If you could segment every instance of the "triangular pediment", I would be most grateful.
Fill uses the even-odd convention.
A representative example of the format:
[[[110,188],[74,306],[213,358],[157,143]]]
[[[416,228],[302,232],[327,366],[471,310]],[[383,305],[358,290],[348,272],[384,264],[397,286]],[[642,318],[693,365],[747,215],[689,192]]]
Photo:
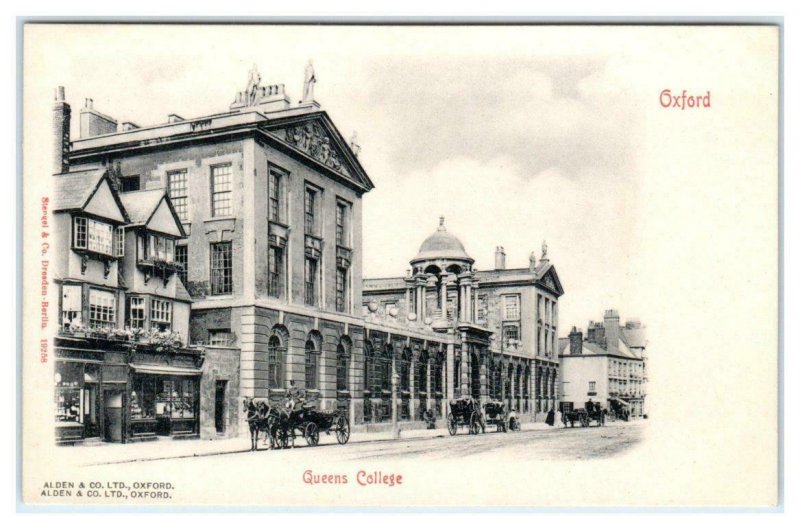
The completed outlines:
[[[554,266],[551,265],[544,273],[537,282],[545,287],[559,296],[563,295],[564,291],[557,273]]]
[[[184,236],[181,224],[170,207],[166,195],[159,203],[147,223],[146,228],[149,230],[168,235],[172,235],[179,238]]]
[[[83,208],[85,212],[102,218],[120,222],[125,222],[125,217],[116,199],[115,199],[107,178],[103,178]]]
[[[294,149],[306,155],[357,186],[366,192],[375,187],[358,161],[356,155],[324,112],[310,117],[306,117],[283,120],[279,123],[271,124],[267,131],[271,135],[277,138]]]

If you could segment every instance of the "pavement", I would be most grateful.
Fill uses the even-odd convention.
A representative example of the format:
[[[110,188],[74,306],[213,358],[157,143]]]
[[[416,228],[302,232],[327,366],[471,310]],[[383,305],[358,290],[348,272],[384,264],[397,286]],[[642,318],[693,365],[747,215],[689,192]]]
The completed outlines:
[[[105,465],[174,459],[242,453],[250,451],[250,438],[246,436],[205,440],[196,439],[188,440],[173,440],[169,438],[160,438],[156,441],[126,444],[110,443],[85,444],[73,446],[60,446],[55,449],[64,452],[64,456],[80,461],[83,466]],[[383,432],[352,432],[347,445],[353,445],[396,441],[390,430]],[[419,440],[450,437],[447,428],[402,430],[401,426],[399,440]],[[522,423],[522,431],[555,430],[562,426],[551,427],[542,422]],[[337,445],[335,434],[327,435],[321,434],[319,445]],[[296,447],[305,447],[305,440],[298,436],[296,443]],[[259,449],[267,450],[268,446],[259,442]],[[466,435],[466,431],[461,428],[457,434]],[[493,432],[495,427],[489,426],[486,432]]]

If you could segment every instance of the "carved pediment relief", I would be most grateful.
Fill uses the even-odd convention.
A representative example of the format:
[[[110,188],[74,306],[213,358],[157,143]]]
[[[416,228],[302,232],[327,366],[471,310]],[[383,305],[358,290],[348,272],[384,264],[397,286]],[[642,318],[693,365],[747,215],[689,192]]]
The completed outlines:
[[[280,137],[293,146],[334,170],[348,177],[352,175],[344,162],[344,157],[323,127],[317,122],[308,122],[274,132]]]

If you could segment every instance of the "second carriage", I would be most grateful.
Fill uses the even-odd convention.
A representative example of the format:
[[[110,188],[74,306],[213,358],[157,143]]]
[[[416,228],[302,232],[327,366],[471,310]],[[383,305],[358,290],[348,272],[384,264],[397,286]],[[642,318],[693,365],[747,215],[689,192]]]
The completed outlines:
[[[338,444],[346,444],[350,437],[350,426],[349,421],[345,413],[341,411],[322,411],[308,405],[306,405],[291,411],[287,411],[283,418],[279,420],[275,429],[274,442],[277,448],[283,448],[294,445],[295,438],[299,435],[303,438],[308,446],[315,446],[319,444],[320,433],[335,434]]]
[[[447,415],[447,425],[450,435],[455,435],[460,427],[466,428],[469,434],[478,434],[483,428],[483,419],[480,404],[474,399],[468,396],[452,400],[449,403],[450,412]]]

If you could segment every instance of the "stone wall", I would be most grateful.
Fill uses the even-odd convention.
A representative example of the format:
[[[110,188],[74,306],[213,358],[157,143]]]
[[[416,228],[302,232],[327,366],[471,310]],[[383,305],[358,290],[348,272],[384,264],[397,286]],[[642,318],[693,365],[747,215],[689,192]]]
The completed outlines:
[[[234,437],[239,435],[239,421],[242,405],[240,399],[239,378],[240,353],[239,349],[205,346],[206,356],[201,380],[200,395],[200,438],[205,439],[213,439],[221,436],[228,437]],[[224,405],[224,432],[218,433],[216,427],[216,391],[217,381],[226,381]]]

